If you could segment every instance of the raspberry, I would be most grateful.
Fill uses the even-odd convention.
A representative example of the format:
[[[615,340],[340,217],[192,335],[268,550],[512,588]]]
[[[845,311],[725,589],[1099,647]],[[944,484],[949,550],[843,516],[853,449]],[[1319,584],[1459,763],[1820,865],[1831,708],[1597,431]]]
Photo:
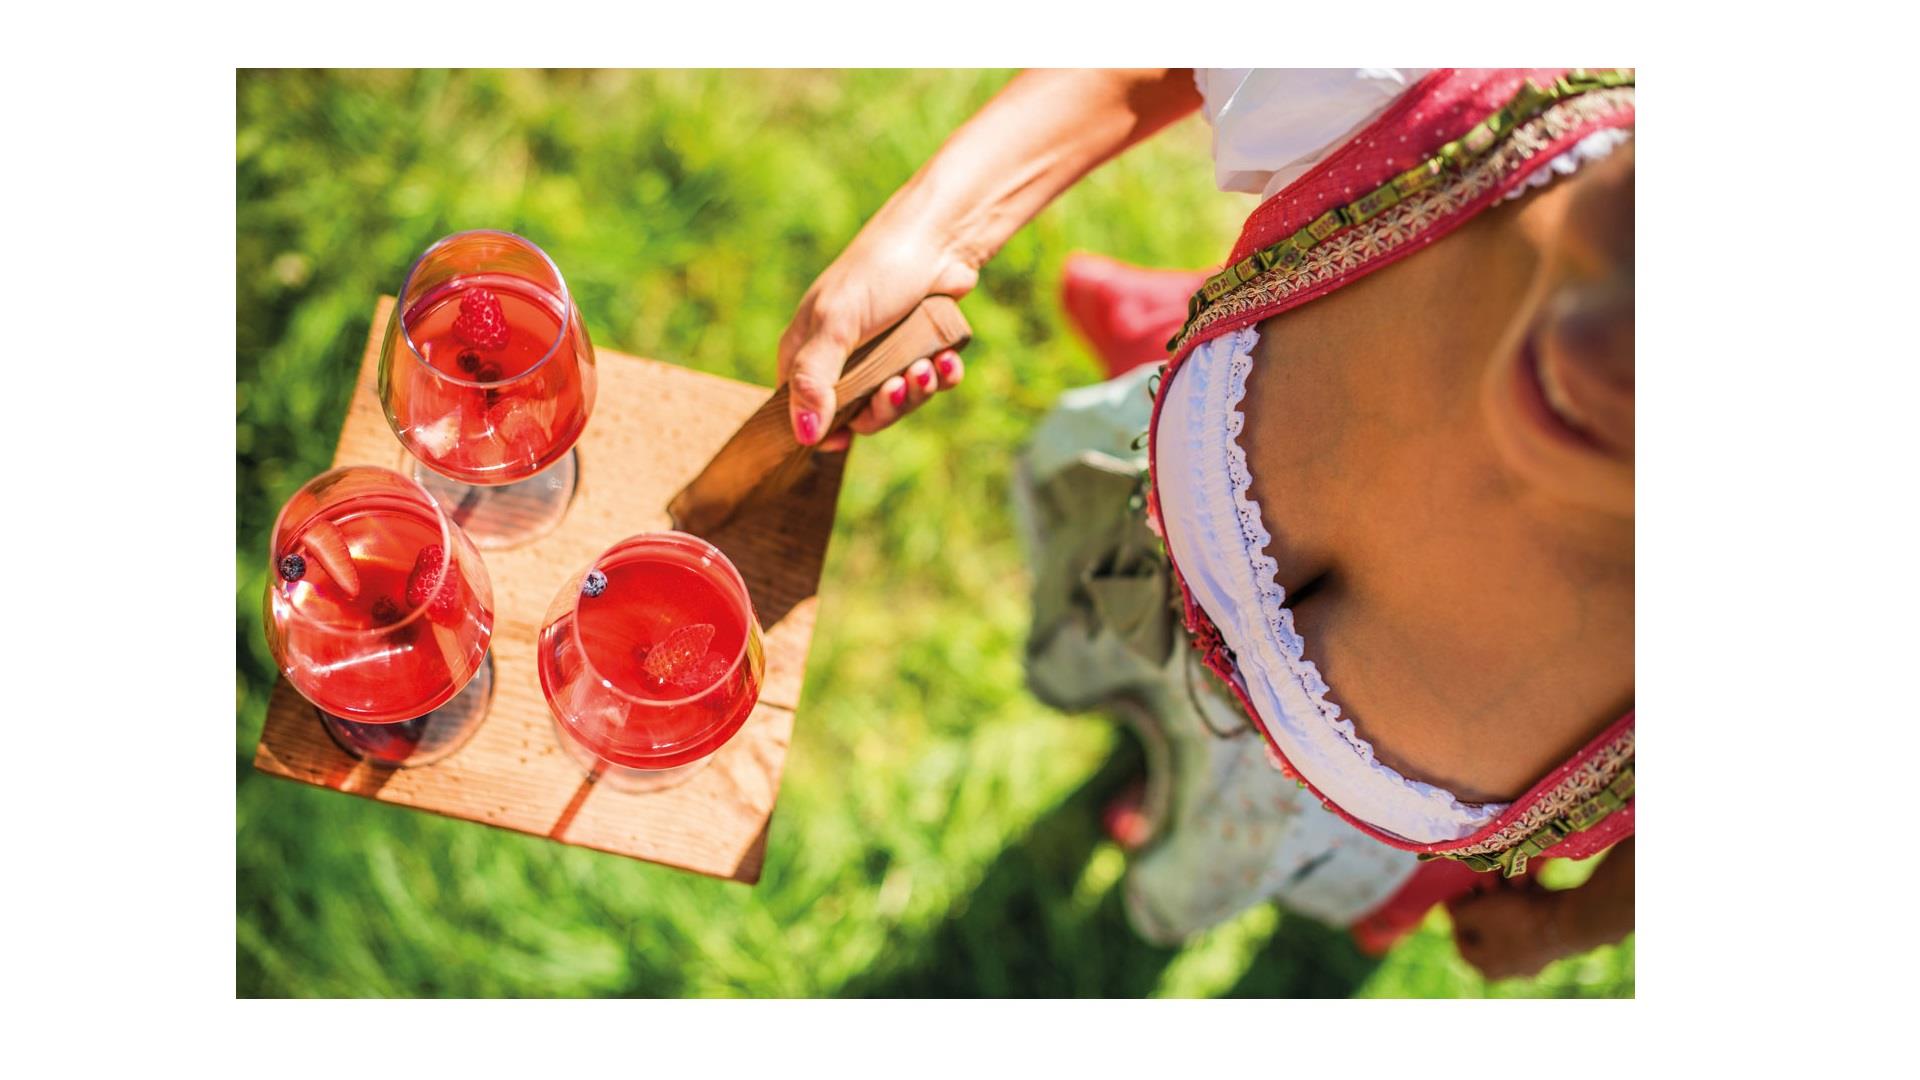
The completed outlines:
[[[460,313],[453,323],[452,331],[462,343],[481,350],[494,351],[505,347],[510,336],[502,305],[496,295],[486,288],[476,286],[465,289],[460,300]]]
[[[376,625],[381,626],[388,626],[400,621],[404,616],[405,612],[389,597],[381,596],[372,604],[371,615]]]
[[[458,615],[459,585],[459,573],[457,565],[448,565],[442,545],[432,544],[421,549],[406,585],[406,601],[411,609],[427,605],[429,619],[443,625],[452,623]]]

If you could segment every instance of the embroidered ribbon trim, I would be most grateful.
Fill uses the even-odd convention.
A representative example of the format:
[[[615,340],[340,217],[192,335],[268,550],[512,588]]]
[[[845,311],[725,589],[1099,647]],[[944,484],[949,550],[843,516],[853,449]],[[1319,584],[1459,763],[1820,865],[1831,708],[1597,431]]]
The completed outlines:
[[[1541,87],[1529,78],[1506,104],[1459,137],[1444,144],[1430,157],[1352,202],[1328,211],[1292,234],[1249,255],[1208,278],[1189,300],[1187,320],[1165,347],[1172,352],[1192,333],[1205,310],[1232,290],[1273,269],[1292,270],[1304,264],[1315,250],[1349,229],[1362,224],[1473,166],[1521,127],[1563,101],[1594,91],[1633,86],[1634,74],[1630,68],[1594,73],[1578,70],[1560,76],[1550,87]]]
[[[1462,862],[1475,871],[1501,871],[1508,879],[1523,874],[1532,858],[1541,855],[1575,833],[1592,828],[1629,803],[1633,797],[1635,785],[1633,766],[1630,761],[1607,786],[1562,815],[1551,820],[1516,845],[1494,854],[1482,853],[1441,852],[1420,854],[1419,859],[1447,858]]]

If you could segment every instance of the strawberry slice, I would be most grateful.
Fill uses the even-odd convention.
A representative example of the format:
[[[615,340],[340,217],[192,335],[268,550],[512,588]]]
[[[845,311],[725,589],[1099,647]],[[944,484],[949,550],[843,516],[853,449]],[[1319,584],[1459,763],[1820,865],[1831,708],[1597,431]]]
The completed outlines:
[[[432,635],[449,672],[456,681],[464,681],[463,677],[471,674],[478,667],[472,656],[469,642],[453,629],[440,625],[429,623]]]
[[[643,669],[648,676],[659,682],[671,683],[686,677],[690,670],[697,670],[696,666],[706,652],[715,634],[715,625],[702,623],[677,628],[649,651],[643,664]]]
[[[410,608],[427,607],[429,620],[445,625],[455,622],[459,613],[460,576],[457,564],[449,564],[441,544],[431,544],[421,549],[406,584],[406,599]]]
[[[453,333],[462,343],[481,350],[496,351],[506,346],[510,332],[501,303],[493,291],[475,285],[464,290],[459,303],[460,312],[452,326]]]
[[[304,537],[305,544],[329,577],[349,599],[357,596],[361,587],[358,574],[343,536],[335,525],[329,521],[319,520],[310,525]]]

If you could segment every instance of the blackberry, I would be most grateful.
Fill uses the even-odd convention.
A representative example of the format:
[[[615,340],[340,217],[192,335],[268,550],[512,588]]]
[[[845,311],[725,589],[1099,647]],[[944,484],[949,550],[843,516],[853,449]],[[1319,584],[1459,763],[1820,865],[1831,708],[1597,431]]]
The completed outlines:
[[[282,558],[279,564],[279,574],[286,582],[295,582],[304,577],[307,568],[305,558],[297,553],[291,553]]]
[[[470,374],[475,373],[481,364],[481,360],[478,354],[471,350],[464,350],[457,355],[457,363],[461,371]]]
[[[582,591],[584,595],[591,598],[600,596],[606,589],[608,580],[605,574],[597,569],[588,572],[583,582]]]

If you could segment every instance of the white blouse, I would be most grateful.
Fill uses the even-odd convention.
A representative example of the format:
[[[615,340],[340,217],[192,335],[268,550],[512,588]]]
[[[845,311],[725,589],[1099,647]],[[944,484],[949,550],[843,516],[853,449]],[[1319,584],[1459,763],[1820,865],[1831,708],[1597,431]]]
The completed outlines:
[[[1272,540],[1250,491],[1246,453],[1237,441],[1246,421],[1240,410],[1259,332],[1249,326],[1196,346],[1167,388],[1155,444],[1156,491],[1165,539],[1187,585],[1235,655],[1236,679],[1254,706],[1260,722],[1297,772],[1348,813],[1411,841],[1454,841],[1472,834],[1504,810],[1506,804],[1464,804],[1440,788],[1406,778],[1375,759],[1373,748],[1325,695],[1329,692],[1294,625],[1274,560],[1264,553]]]
[[[1194,80],[1203,98],[1203,111],[1212,128],[1216,182],[1221,190],[1258,193],[1264,200],[1304,173],[1380,112],[1431,68],[1334,68],[1330,69],[1194,69]]]

